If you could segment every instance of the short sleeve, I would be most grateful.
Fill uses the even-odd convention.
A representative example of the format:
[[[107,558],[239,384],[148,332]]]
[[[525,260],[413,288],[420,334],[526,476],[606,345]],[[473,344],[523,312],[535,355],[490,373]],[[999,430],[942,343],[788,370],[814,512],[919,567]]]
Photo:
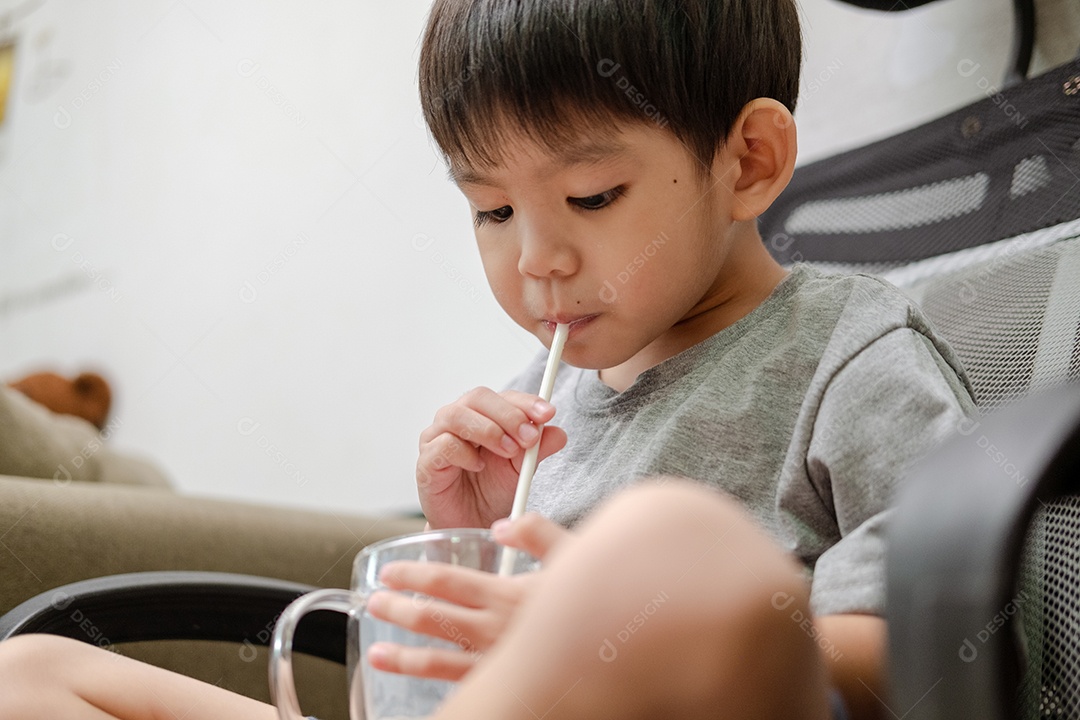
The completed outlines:
[[[906,327],[888,332],[858,353],[835,374],[826,387],[817,413],[807,455],[807,472],[821,496],[832,501],[840,539],[817,558],[813,574],[811,605],[815,614],[858,613],[883,614],[885,604],[884,529],[893,497],[909,466],[947,437],[976,410],[964,382],[925,334]]]

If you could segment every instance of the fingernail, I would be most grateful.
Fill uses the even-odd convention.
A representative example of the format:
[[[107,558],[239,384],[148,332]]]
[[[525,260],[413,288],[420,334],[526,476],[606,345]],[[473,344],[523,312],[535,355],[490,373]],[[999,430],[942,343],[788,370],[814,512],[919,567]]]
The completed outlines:
[[[367,607],[368,611],[374,614],[383,608],[384,603],[383,596],[379,593],[374,593],[368,600]]]
[[[374,643],[368,649],[368,654],[369,662],[384,662],[388,660],[390,656],[388,648],[380,643]]]
[[[526,443],[530,443],[538,437],[539,432],[533,424],[523,423],[518,430],[518,434],[522,441]]]
[[[519,449],[518,443],[509,436],[504,434],[500,443],[504,450],[510,453],[516,453]]]
[[[554,407],[549,403],[543,400],[538,400],[533,404],[534,411],[538,414],[545,414],[550,412],[554,410]]]
[[[505,538],[509,533],[512,524],[510,520],[504,518],[496,521],[492,524],[491,528],[493,536],[497,539]]]

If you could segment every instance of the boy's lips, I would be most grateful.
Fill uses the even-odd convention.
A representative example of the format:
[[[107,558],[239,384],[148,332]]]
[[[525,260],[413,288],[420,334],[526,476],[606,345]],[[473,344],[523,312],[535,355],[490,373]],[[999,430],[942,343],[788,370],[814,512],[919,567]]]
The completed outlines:
[[[557,324],[566,324],[570,325],[569,332],[570,336],[581,330],[597,317],[597,313],[590,315],[578,315],[574,316],[566,315],[557,315],[542,321],[546,328],[554,334]]]

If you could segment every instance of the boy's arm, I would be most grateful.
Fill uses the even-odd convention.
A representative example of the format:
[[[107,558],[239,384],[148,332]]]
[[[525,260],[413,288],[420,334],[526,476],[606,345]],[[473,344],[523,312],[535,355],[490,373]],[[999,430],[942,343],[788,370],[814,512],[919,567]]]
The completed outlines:
[[[886,689],[886,649],[887,636],[885,620],[878,616],[866,614],[836,614],[816,618],[815,625],[821,637],[822,656],[830,677],[831,684],[842,695],[852,720],[877,720],[888,716]]]
[[[834,377],[817,413],[817,426],[806,458],[819,493],[831,501],[842,539],[818,557],[813,574],[812,606],[817,614],[815,625],[822,638],[818,643],[834,687],[840,691],[854,719],[893,717],[886,695],[886,623],[876,614],[885,604],[884,541],[889,504],[911,463],[961,426],[974,407],[962,381],[926,336],[907,327],[884,335],[853,358]],[[901,716],[908,707],[894,713]]]

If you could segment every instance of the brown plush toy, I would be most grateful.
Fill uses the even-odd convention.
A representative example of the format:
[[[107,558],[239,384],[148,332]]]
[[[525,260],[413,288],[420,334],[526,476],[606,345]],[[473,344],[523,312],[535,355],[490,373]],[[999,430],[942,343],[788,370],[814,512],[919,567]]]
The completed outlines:
[[[71,380],[51,372],[34,373],[19,380],[9,383],[9,386],[56,413],[72,415],[83,418],[93,424],[99,429],[104,429],[111,405],[111,392],[108,382],[102,377],[94,373],[83,373]]]

